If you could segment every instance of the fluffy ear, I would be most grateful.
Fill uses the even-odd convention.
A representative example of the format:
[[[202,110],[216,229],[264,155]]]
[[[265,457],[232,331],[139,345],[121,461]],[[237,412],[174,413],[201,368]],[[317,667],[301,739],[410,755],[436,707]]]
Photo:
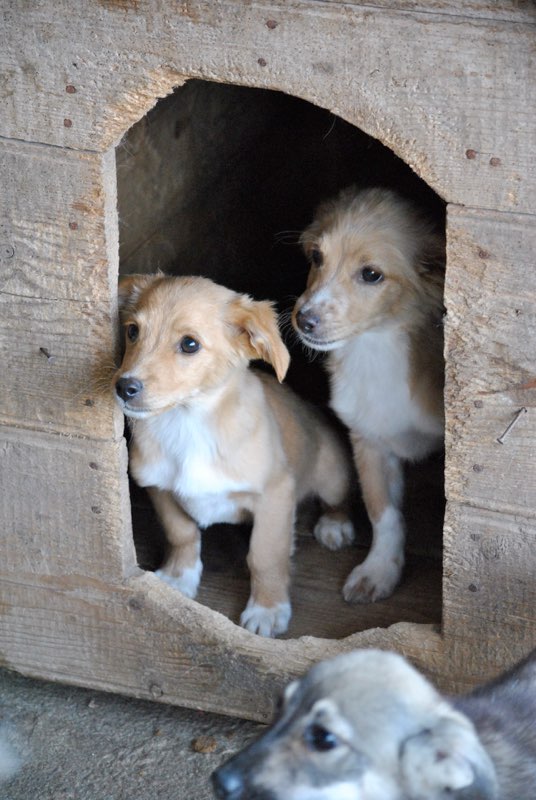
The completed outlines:
[[[121,276],[119,280],[118,293],[118,303],[119,311],[122,316],[135,308],[140,296],[146,287],[151,285],[154,281],[163,277],[162,273],[156,274],[134,274]]]
[[[408,739],[403,743],[401,751],[401,768],[406,794],[414,800],[442,800],[447,797],[453,800],[496,800],[498,796],[498,787],[495,769],[491,760],[480,741],[472,724],[465,716],[452,710],[448,715],[441,716],[431,730],[427,729]]]
[[[290,358],[288,351],[281,338],[278,327],[276,314],[271,303],[267,301],[254,301],[244,294],[231,302],[230,309],[230,322],[237,331],[241,347],[246,356],[250,359],[262,359],[273,366],[278,380],[282,382],[288,369]]]

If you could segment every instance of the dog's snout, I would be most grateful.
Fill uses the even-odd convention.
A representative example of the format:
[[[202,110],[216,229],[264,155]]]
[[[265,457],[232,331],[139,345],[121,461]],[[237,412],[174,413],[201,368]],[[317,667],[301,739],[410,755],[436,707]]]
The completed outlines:
[[[219,800],[242,800],[246,797],[244,793],[245,785],[241,772],[230,763],[227,763],[212,773],[212,782],[215,793]]]
[[[133,377],[122,377],[116,381],[116,392],[119,397],[126,402],[133,399],[140,394],[143,389],[143,384],[141,380]]]
[[[318,325],[320,321],[320,316],[312,311],[301,309],[296,316],[296,322],[299,329],[304,333],[312,333]]]

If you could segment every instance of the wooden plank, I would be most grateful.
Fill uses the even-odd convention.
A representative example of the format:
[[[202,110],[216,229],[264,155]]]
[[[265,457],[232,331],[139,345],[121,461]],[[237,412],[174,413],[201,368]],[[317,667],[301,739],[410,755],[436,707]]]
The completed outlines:
[[[96,581],[103,590],[137,571],[131,531],[130,510],[126,475],[127,459],[125,442],[101,442],[1,427],[0,432],[0,465],[2,490],[0,502],[0,571],[12,581],[23,583],[39,579],[50,586],[84,596],[88,585]]]
[[[123,428],[122,417],[115,412],[108,387],[112,372],[117,324],[115,284],[118,266],[115,158],[21,143],[1,142],[0,147],[1,180],[0,207],[0,240],[4,257],[0,264],[0,354],[3,376],[0,397],[0,422],[5,424],[103,438],[120,436]]]
[[[367,6],[377,8],[450,15],[467,18],[475,17],[493,20],[508,20],[514,22],[534,22],[536,18],[536,11],[532,0],[374,0],[370,2],[366,0],[344,0],[346,5]],[[320,2],[338,4],[341,0],[317,0]]]
[[[143,4],[63,2],[33,5],[21,17],[13,1],[4,12],[4,41],[0,48],[0,68],[4,76],[4,104],[0,132],[6,136],[74,148],[106,150],[161,97],[189,76],[282,90],[329,109],[386,143],[448,201],[469,206],[524,211],[534,210],[536,127],[534,123],[536,84],[532,54],[535,26],[529,23],[463,18],[448,15],[315,2],[261,2],[247,5],[237,0],[193,0],[174,6],[155,0]]]
[[[448,263],[445,299],[448,312],[446,324],[446,357],[447,455],[446,490],[448,499],[495,511],[532,517],[536,516],[536,378],[534,359],[536,348],[536,275],[533,268],[536,245],[536,228],[534,216],[493,214],[450,208],[448,218]],[[503,436],[514,419],[517,423]]]
[[[150,574],[146,573],[112,589],[97,583],[49,585],[29,576],[8,576],[0,579],[0,639],[2,643],[1,664],[25,674],[181,705],[266,721],[272,716],[275,698],[290,679],[301,674],[316,661],[356,647],[376,646],[401,650],[434,679],[441,673],[442,645],[440,638],[429,626],[405,624],[364,632],[340,641],[305,637],[299,640],[267,640],[239,628],[220,614],[182,596]],[[456,679],[452,676],[448,685],[454,686]]]
[[[444,592],[443,630],[451,652],[452,662],[459,671],[465,670],[469,682],[476,682],[480,671],[485,667],[487,675],[497,673],[525,655],[536,646],[536,583],[534,579],[536,564],[536,523],[533,517],[501,513],[475,508],[455,502],[449,502],[447,509],[445,532]]]

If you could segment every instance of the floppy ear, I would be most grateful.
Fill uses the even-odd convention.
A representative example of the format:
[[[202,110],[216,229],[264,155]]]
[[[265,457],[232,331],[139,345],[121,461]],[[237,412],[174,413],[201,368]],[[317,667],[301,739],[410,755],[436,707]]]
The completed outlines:
[[[154,281],[163,277],[162,273],[156,274],[134,274],[121,276],[119,280],[118,293],[118,303],[119,311],[121,316],[134,309],[144,289],[151,285]]]
[[[282,382],[287,372],[290,360],[290,356],[280,336],[276,314],[271,303],[267,301],[253,301],[250,297],[243,295],[232,301],[230,308],[230,322],[237,330],[241,348],[246,356],[250,359],[262,359],[273,366],[278,380]]]
[[[441,716],[433,727],[407,739],[402,745],[401,754],[401,770],[407,795],[414,800],[441,800],[448,797],[452,800],[496,800],[498,796],[498,787],[494,765],[480,741],[472,724],[465,716],[452,710],[449,715]]]

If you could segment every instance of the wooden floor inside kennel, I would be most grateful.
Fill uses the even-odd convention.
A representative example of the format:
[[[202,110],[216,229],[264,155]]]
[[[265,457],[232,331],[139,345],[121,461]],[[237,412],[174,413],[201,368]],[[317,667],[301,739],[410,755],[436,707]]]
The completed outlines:
[[[436,457],[409,470],[406,518],[410,532],[405,570],[401,584],[391,598],[372,604],[350,604],[344,601],[341,593],[344,582],[350,571],[366,557],[370,540],[370,527],[363,507],[358,504],[353,513],[357,537],[355,544],[335,552],[323,548],[311,534],[318,511],[314,503],[305,503],[298,515],[291,583],[291,598],[293,613],[288,632],[281,638],[295,639],[306,635],[327,639],[342,639],[358,632],[376,628],[385,628],[400,621],[440,626],[441,619],[443,484],[443,459]],[[196,601],[237,623],[249,596],[250,583],[246,561],[250,529],[246,526],[216,524],[202,534],[202,551],[203,573]],[[146,493],[130,482],[135,546],[140,567],[152,571],[159,566],[165,551],[164,535]]]

